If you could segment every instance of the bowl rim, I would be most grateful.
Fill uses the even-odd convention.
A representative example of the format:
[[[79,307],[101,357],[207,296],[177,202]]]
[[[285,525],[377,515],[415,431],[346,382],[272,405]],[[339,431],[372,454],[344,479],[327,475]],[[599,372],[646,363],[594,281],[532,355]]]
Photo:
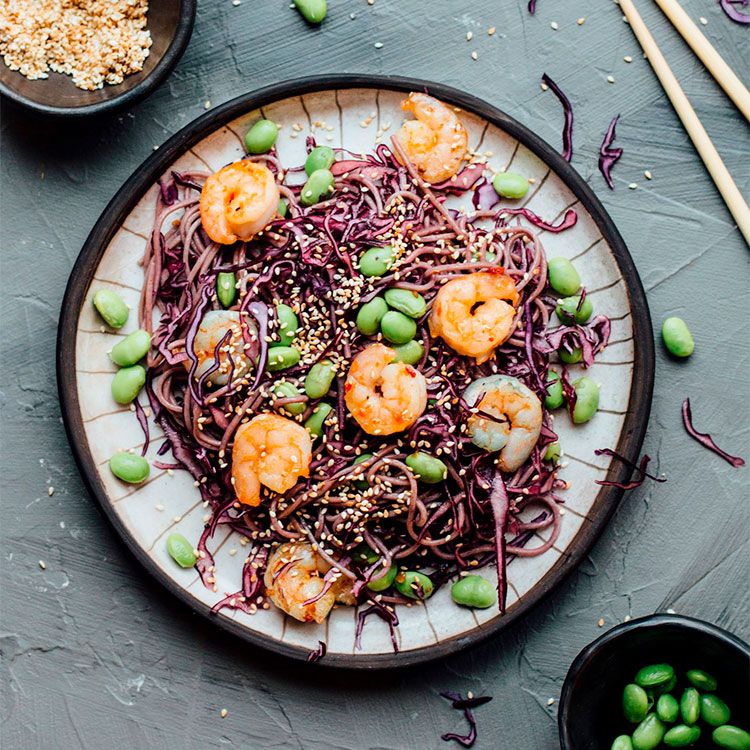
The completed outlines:
[[[13,102],[34,111],[44,114],[61,117],[85,117],[113,111],[129,104],[134,104],[147,96],[164,81],[174,68],[184,52],[191,38],[197,7],[197,0],[179,0],[179,18],[169,45],[152,71],[139,83],[132,88],[105,100],[81,106],[62,106],[43,104],[30,97],[19,93],[0,80],[0,94]]]
[[[690,616],[667,613],[653,613],[615,626],[587,645],[578,653],[567,672],[560,696],[558,716],[558,727],[561,750],[576,750],[569,729],[569,720],[574,683],[582,670],[598,657],[604,647],[633,630],[653,630],[669,626],[675,627],[709,636],[737,649],[750,660],[750,646],[737,635],[712,623]]]

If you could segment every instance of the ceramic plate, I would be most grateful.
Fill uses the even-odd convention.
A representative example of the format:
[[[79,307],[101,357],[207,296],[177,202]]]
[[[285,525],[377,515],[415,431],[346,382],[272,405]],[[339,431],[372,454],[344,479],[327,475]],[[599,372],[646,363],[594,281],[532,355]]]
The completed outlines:
[[[256,644],[302,660],[323,639],[329,652],[321,664],[370,668],[410,664],[454,652],[516,621],[565,577],[589,549],[617,505],[621,491],[594,484],[597,479],[625,480],[627,469],[593,453],[596,447],[611,447],[634,460],[639,453],[650,410],[654,361],[652,332],[644,291],[623,240],[588,185],[552,147],[507,115],[481,101],[451,88],[422,81],[368,76],[349,76],[282,83],[236,99],[195,120],[154,153],[120,189],[90,234],[71,275],[63,305],[58,340],[58,375],[63,414],[73,450],[90,490],[127,544],[150,573],[190,606],[224,628]],[[423,90],[464,110],[461,118],[470,133],[470,147],[489,153],[490,167],[515,170],[535,180],[523,204],[549,221],[559,219],[571,207],[579,214],[576,226],[560,234],[537,232],[549,256],[562,255],[574,260],[598,311],[612,318],[611,342],[587,374],[601,384],[601,409],[591,422],[574,428],[565,415],[556,420],[567,464],[560,475],[569,482],[561,531],[555,545],[542,556],[514,560],[509,566],[508,612],[502,618],[496,609],[471,611],[453,605],[447,585],[425,603],[399,608],[398,653],[393,652],[386,625],[375,617],[368,620],[359,650],[355,649],[356,608],[336,608],[324,625],[300,624],[273,607],[252,616],[229,610],[211,616],[210,607],[238,587],[244,551],[235,535],[215,537],[217,591],[203,587],[194,569],[179,569],[166,554],[165,538],[173,529],[196,541],[203,527],[205,510],[187,472],[154,470],[142,486],[124,485],[112,476],[106,464],[114,451],[140,447],[144,439],[133,413],[113,402],[109,386],[115,369],[106,353],[119,338],[137,327],[136,315],[117,333],[103,329],[90,301],[94,289],[111,287],[136,310],[144,276],[139,262],[152,227],[156,181],[171,169],[213,171],[243,156],[242,138],[251,123],[262,116],[284,124],[277,144],[283,164],[294,165],[304,162],[305,135],[313,131],[321,144],[344,147],[355,152],[371,152],[380,132],[386,140],[403,119],[399,105],[405,91]],[[153,459],[157,439],[146,456]]]

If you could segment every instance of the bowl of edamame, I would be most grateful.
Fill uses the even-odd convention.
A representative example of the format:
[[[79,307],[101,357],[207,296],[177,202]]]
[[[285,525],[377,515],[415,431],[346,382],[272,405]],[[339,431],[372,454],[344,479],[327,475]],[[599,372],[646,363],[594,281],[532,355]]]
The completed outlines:
[[[561,750],[652,750],[671,747],[722,748],[729,750],[749,750],[750,739],[750,647],[735,635],[707,622],[679,615],[655,614],[625,623],[610,630],[581,651],[569,669],[562,691],[558,718]]]

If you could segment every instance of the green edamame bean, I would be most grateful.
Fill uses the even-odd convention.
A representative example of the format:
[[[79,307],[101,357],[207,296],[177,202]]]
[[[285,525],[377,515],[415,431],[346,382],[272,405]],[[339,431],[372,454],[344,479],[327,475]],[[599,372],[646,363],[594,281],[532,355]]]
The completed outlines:
[[[424,353],[424,346],[418,341],[414,339],[404,344],[396,345],[393,348],[396,353],[394,361],[401,362],[412,365],[416,365],[421,360]]]
[[[268,349],[268,356],[267,369],[272,372],[283,370],[295,366],[300,361],[300,354],[298,350],[289,346],[274,346]]]
[[[398,567],[393,563],[383,577],[368,583],[367,586],[370,590],[377,592],[381,592],[386,590],[391,587],[398,573]]]
[[[283,218],[287,217],[288,211],[288,205],[287,201],[283,199],[279,199],[277,210],[278,214]]]
[[[355,466],[373,458],[373,453],[364,453],[354,459],[353,464]],[[368,489],[369,483],[364,479],[359,479],[354,482],[355,486],[361,489]]]
[[[633,750],[632,742],[630,736],[626,735],[619,735],[613,742],[610,750]]]
[[[294,0],[294,5],[306,21],[311,24],[320,24],[325,18],[327,11],[327,4],[326,0]]]
[[[648,695],[644,689],[636,684],[627,684],[624,689],[622,699],[622,706],[624,715],[627,721],[634,723],[639,723],[643,721],[648,713],[649,703]]]
[[[379,330],[381,321],[383,317],[388,310],[387,302],[381,297],[374,297],[373,299],[361,306],[357,314],[356,321],[356,328],[363,334],[368,336],[373,335]]]
[[[684,358],[688,357],[693,353],[695,346],[693,337],[685,321],[678,317],[669,317],[663,323],[661,332],[664,343],[669,352],[677,357]]]
[[[581,347],[576,347],[571,351],[561,347],[558,351],[558,356],[563,363],[570,364],[575,364],[581,362],[583,358],[583,353]]]
[[[141,360],[147,353],[150,347],[151,341],[151,337],[149,333],[142,329],[140,329],[127,336],[112,348],[110,355],[111,360],[118,366],[130,366],[135,364]]]
[[[555,309],[558,318],[565,323],[570,324],[574,322],[580,324],[584,324],[590,319],[593,312],[593,305],[587,295],[581,304],[581,295],[560,299]]]
[[[511,199],[519,199],[524,197],[528,191],[529,186],[528,179],[516,173],[508,172],[499,172],[494,177],[492,183],[494,189],[499,196]]]
[[[445,463],[439,459],[427,453],[421,451],[417,451],[406,457],[405,462],[413,472],[417,479],[426,484],[436,484],[444,480],[447,476],[448,471]]]
[[[328,146],[317,146],[311,150],[306,159],[304,166],[305,172],[309,177],[314,172],[320,169],[329,170],[335,161],[335,154],[332,148]]]
[[[710,674],[702,670],[693,669],[687,671],[686,674],[687,680],[696,688],[708,692],[712,692],[716,690],[718,685],[717,680]]]
[[[717,727],[728,723],[731,716],[730,710],[726,703],[720,698],[713,694],[704,694],[700,696],[700,718],[706,723],[714,727]]]
[[[336,374],[336,370],[331,360],[325,359],[312,366],[305,379],[304,386],[305,392],[311,399],[319,399],[326,395],[330,389]]]
[[[372,247],[363,253],[359,261],[359,270],[364,276],[371,277],[379,277],[384,275],[388,270],[394,258],[395,252],[394,248],[389,245],[382,247]]]
[[[464,576],[454,583],[451,589],[451,595],[454,602],[467,607],[484,609],[493,606],[497,600],[497,593],[495,588],[491,582],[481,576],[473,574],[473,575]]]
[[[600,392],[599,387],[594,381],[589,378],[584,376],[576,380],[572,384],[576,394],[576,403],[573,412],[573,422],[576,424],[581,424],[590,420],[594,415],[598,409]],[[636,677],[636,683],[639,683]]]
[[[142,482],[150,475],[150,466],[148,461],[144,457],[126,452],[120,451],[112,456],[109,462],[109,466],[111,471],[116,477],[125,482],[133,484],[137,484]]]
[[[275,309],[278,325],[277,334],[280,345],[286,347],[290,346],[294,339],[299,328],[299,323],[298,318],[292,308],[285,304],[277,304]]]
[[[287,382],[283,382],[276,385],[273,390],[273,393],[276,398],[296,398],[303,395],[294,384]],[[304,413],[307,404],[303,401],[284,404],[278,408],[294,416]]]
[[[140,365],[136,364],[128,367],[124,367],[117,372],[114,376],[111,385],[111,391],[113,399],[119,404],[129,404],[134,400],[145,383],[146,377],[146,370]]]
[[[547,448],[543,457],[545,461],[550,461],[556,463],[558,462],[561,455],[561,447],[559,442],[554,442],[547,446]]]
[[[380,328],[385,339],[394,344],[404,344],[413,339],[416,334],[416,324],[413,319],[397,311],[390,310],[382,317]]]
[[[222,272],[217,275],[216,284],[216,289],[217,297],[220,303],[225,309],[231,307],[235,300],[237,295],[236,278],[234,272]]]
[[[680,711],[683,723],[688,725],[692,725],[696,723],[700,714],[700,694],[695,688],[691,687],[685,689],[680,701]]]
[[[114,329],[120,329],[126,322],[129,315],[129,308],[119,294],[109,289],[100,289],[93,295],[93,303],[95,308],[107,325]]]
[[[324,423],[333,410],[333,408],[329,403],[321,402],[315,408],[310,417],[305,421],[304,426],[311,434],[314,437],[320,437],[323,432]]]
[[[663,694],[658,699],[656,705],[656,710],[657,716],[664,721],[671,723],[676,722],[679,716],[680,711],[678,701],[670,694]]]
[[[275,144],[278,133],[278,126],[272,121],[265,119],[259,119],[247,132],[244,139],[246,150],[251,154],[258,154],[267,153]]]
[[[738,727],[731,725],[724,725],[713,730],[712,737],[714,744],[727,750],[750,750],[750,733]]]
[[[395,588],[403,595],[412,599],[424,600],[428,598],[432,595],[434,587],[432,582],[429,577],[421,573],[414,571],[398,572],[395,581]]]
[[[545,406],[550,410],[560,408],[564,403],[564,396],[562,384],[559,374],[554,370],[548,370],[546,384],[548,385],[547,390],[547,394],[544,399]]]
[[[687,747],[693,744],[699,739],[701,732],[699,727],[695,726],[688,726],[681,724],[669,729],[664,736],[663,743],[669,747]]]
[[[320,169],[313,172],[308,178],[302,189],[300,196],[300,203],[304,206],[308,207],[313,205],[328,197],[333,190],[334,186],[334,177],[330,170],[326,169]]]
[[[567,296],[575,295],[579,289],[581,284],[580,276],[570,261],[566,258],[557,256],[548,260],[548,278],[550,286],[556,291],[561,294]]]
[[[674,670],[671,665],[664,663],[659,663],[645,666],[636,673],[634,680],[635,683],[645,689],[651,689],[669,682],[675,675]]]
[[[632,741],[634,750],[654,750],[660,743],[666,731],[666,728],[661,720],[657,717],[655,713],[651,713],[637,726],[632,735]]]
[[[166,541],[167,551],[174,561],[182,568],[192,568],[196,563],[197,559],[195,551],[189,541],[181,534],[175,532],[169,535]]]
[[[404,289],[392,288],[384,292],[385,300],[390,307],[412,318],[417,319],[422,317],[426,311],[426,302],[423,296],[416,292]]]

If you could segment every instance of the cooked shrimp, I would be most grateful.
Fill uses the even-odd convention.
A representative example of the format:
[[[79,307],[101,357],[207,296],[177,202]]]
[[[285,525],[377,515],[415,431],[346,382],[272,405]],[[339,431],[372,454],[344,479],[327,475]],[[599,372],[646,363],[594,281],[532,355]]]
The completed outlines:
[[[423,179],[431,183],[437,183],[450,178],[458,172],[468,147],[468,133],[453,110],[442,102],[428,95],[421,93],[412,93],[401,104],[402,109],[413,114],[416,119],[406,121],[396,135],[398,142]]]
[[[193,350],[198,360],[198,366],[195,377],[201,377],[207,370],[215,365],[218,346],[219,367],[210,374],[207,379],[209,384],[218,385],[226,385],[232,372],[232,381],[245,375],[251,366],[251,360],[246,356],[239,311],[209,311],[204,315],[194,339]],[[252,338],[257,338],[257,327],[246,317],[245,324]],[[193,362],[186,360],[185,364],[189,369]],[[227,341],[222,342],[228,334]]]
[[[509,338],[513,331],[513,321],[519,297],[513,280],[499,269],[497,271],[477,272],[452,279],[441,288],[436,296],[429,319],[429,328],[432,336],[439,336],[459,354],[476,358],[478,365],[489,359],[495,349]]]
[[[244,160],[230,164],[207,178],[200,195],[200,213],[202,225],[211,240],[223,244],[230,244],[240,240],[248,240],[267,226],[277,212],[279,200],[279,190],[272,172],[262,164]]]
[[[312,442],[308,431],[301,425],[289,419],[274,414],[264,413],[241,425],[235,436],[232,454],[232,479],[237,498],[241,503],[253,506],[259,505],[261,484],[278,493],[283,493],[295,485],[300,477],[308,477],[312,453]]]
[[[495,375],[475,380],[464,392],[464,400],[471,406],[496,417],[502,421],[494,421],[475,414],[468,419],[468,433],[476,445],[491,453],[499,452],[497,463],[501,471],[512,472],[519,468],[530,455],[539,438],[542,424],[542,409],[540,400],[527,386],[513,376]]]
[[[396,352],[383,344],[377,343],[364,348],[352,361],[345,384],[345,400],[348,410],[365,432],[375,435],[386,435],[405,430],[412,425],[425,410],[427,402],[426,382],[422,374],[406,363],[394,362]]]
[[[323,577],[332,567],[318,554],[309,543],[290,542],[282,544],[274,550],[269,559],[264,577],[264,581],[269,597],[280,609],[296,619],[305,622],[315,621],[320,624],[324,621],[335,603],[353,604],[355,600],[351,590],[351,583],[342,575],[322,594],[327,584]],[[315,602],[303,603],[320,596]]]

